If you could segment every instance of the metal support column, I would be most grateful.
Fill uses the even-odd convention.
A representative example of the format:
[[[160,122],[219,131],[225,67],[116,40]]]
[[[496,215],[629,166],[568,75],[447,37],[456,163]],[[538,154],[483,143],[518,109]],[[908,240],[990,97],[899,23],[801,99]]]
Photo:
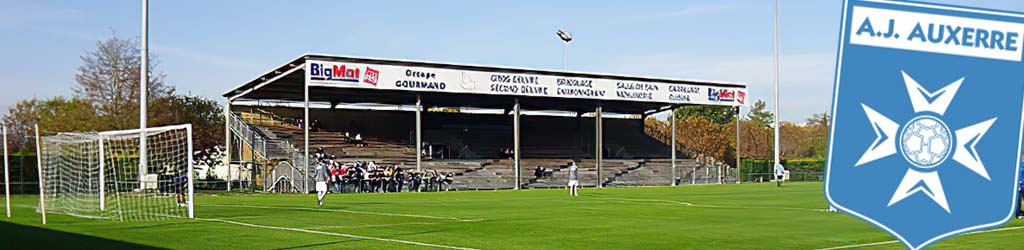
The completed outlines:
[[[671,157],[671,176],[672,186],[677,186],[676,176],[677,178],[677,171],[676,138],[676,128],[675,107],[670,112],[668,121],[672,124],[670,125],[671,135],[671,139],[669,145]]]
[[[521,108],[518,99],[516,99],[514,107],[513,117],[514,127],[514,144],[513,148],[514,162],[515,179],[514,183],[515,185],[514,189],[518,191],[521,187],[521,150],[520,146],[521,142],[520,133],[521,129],[520,122]]]
[[[603,136],[602,107],[598,106],[595,111],[595,160],[597,172],[597,181],[596,186],[599,188],[603,188],[602,170],[603,162],[602,164],[603,156]]]
[[[421,98],[418,94],[417,98],[415,110],[415,125],[416,129],[415,133],[416,153],[416,167],[417,171],[421,171],[422,161],[422,112],[423,108]]]
[[[228,174],[225,178],[227,185],[227,191],[230,192],[231,190],[230,175],[231,154],[232,140],[232,133],[230,128],[231,124],[231,99],[226,97],[225,102],[224,112],[225,126],[225,139],[224,150],[223,154],[225,167],[227,168]]]
[[[741,151],[740,128],[741,128],[740,124],[740,120],[741,106],[736,107],[735,119],[736,127],[735,126],[736,134],[736,140],[735,151],[736,163],[737,180],[737,184],[741,183],[742,176],[741,165],[742,167],[741,157],[740,155]]]

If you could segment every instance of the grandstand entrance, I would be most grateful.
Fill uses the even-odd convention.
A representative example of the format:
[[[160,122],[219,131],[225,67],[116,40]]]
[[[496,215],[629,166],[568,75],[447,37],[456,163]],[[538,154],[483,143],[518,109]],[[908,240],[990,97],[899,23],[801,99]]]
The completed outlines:
[[[507,189],[564,187],[569,178],[567,167],[570,161],[578,164],[580,185],[593,187],[665,185],[736,182],[736,169],[718,164],[700,163],[674,150],[668,137],[646,131],[643,119],[684,105],[720,105],[737,107],[744,104],[747,88],[740,84],[614,75],[317,55],[306,54],[226,92],[227,104],[225,112],[228,152],[235,168],[227,178],[264,191],[287,192],[308,192],[313,184],[311,170],[323,156],[332,156],[338,163],[373,162],[373,166],[401,168],[424,178],[432,176],[439,182],[432,189]],[[394,191],[415,189],[411,185],[399,185]]]

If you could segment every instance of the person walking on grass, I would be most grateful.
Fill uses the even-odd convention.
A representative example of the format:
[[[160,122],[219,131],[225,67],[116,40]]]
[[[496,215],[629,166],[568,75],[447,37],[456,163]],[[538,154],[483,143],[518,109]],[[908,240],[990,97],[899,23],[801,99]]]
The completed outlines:
[[[570,161],[568,164],[569,180],[567,185],[570,192],[570,196],[574,197],[578,196],[579,183],[578,178],[578,167],[574,161]]]
[[[315,186],[315,190],[317,193],[317,202],[318,206],[322,207],[323,203],[328,191],[327,183],[328,179],[328,171],[325,165],[322,161],[321,163],[318,163],[315,169],[315,178],[316,182]]]
[[[778,187],[781,187],[784,180],[785,171],[786,171],[783,165],[779,163],[776,163],[774,169],[776,182]]]

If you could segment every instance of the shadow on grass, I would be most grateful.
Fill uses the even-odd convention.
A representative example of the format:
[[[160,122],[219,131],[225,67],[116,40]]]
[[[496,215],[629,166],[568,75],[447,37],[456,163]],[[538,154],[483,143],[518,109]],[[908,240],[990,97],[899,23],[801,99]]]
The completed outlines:
[[[73,249],[77,250],[84,249],[162,249],[160,248],[101,238],[90,236],[35,227],[16,224],[0,221],[0,242],[7,242],[3,248],[8,249]]]
[[[360,241],[357,239],[353,239],[349,240],[345,240],[329,242],[324,243],[312,244],[302,245],[283,248],[277,248],[274,250],[289,250],[293,249],[312,248],[321,248],[337,244],[340,244],[349,242]],[[339,246],[331,246],[334,247],[341,247]]]

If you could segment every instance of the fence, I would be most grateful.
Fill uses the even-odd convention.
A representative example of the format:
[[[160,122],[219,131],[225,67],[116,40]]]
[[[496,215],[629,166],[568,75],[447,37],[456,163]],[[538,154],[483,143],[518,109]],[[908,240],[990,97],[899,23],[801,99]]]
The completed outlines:
[[[823,181],[823,176],[820,178],[815,177],[823,172],[825,164],[824,159],[797,159],[789,160],[783,159],[780,163],[791,172],[791,176],[796,175],[801,175],[799,181]],[[743,181],[745,182],[749,181],[770,180],[770,177],[774,171],[773,164],[773,160],[769,159],[742,159]]]
[[[824,180],[824,172],[820,171],[790,171],[789,178],[787,181],[805,182],[805,181],[812,182],[819,182]],[[744,175],[745,181],[754,182],[766,182],[774,180],[774,173],[747,173]]]
[[[9,156],[9,167],[11,194],[39,194],[38,172],[37,159],[35,154],[13,154]]]

